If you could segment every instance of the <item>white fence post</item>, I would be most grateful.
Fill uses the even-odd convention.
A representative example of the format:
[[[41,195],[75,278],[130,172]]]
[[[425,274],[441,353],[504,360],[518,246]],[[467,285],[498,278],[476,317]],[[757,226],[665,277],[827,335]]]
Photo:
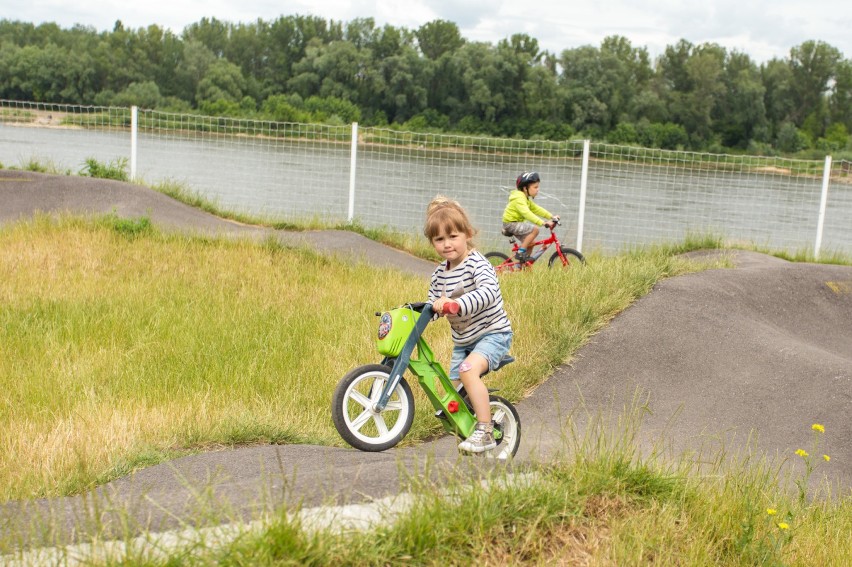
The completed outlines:
[[[815,244],[814,251],[814,259],[818,260],[819,256],[823,231],[825,211],[827,203],[827,196],[830,179],[832,157],[827,154],[825,161],[821,195]]]
[[[352,123],[350,162],[349,199],[348,212],[348,222],[351,223],[354,218],[355,190],[356,171],[357,159],[358,131],[358,125],[357,121]]]
[[[586,139],[583,145],[583,151],[581,175],[580,198],[578,213],[578,220],[576,246],[577,251],[582,252],[582,246],[584,226],[585,206],[587,189],[588,167],[590,148],[590,140]]]
[[[131,106],[131,135],[130,170],[130,180],[135,182],[136,176],[137,154],[138,115],[138,106]]]

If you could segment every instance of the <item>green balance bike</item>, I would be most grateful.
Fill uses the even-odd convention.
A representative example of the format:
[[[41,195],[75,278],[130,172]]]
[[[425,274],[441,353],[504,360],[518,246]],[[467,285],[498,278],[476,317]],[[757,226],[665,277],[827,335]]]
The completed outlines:
[[[407,368],[415,376],[435,410],[435,417],[440,420],[445,430],[463,440],[472,434],[477,419],[463,386],[457,390],[421,335],[433,318],[434,312],[430,303],[412,303],[380,314],[377,349],[384,358],[381,363],[362,366],[354,369],[344,376],[336,387],[332,401],[332,415],[334,424],[341,437],[354,448],[364,451],[377,452],[392,448],[402,440],[411,428],[414,416],[414,400],[411,388],[403,376]],[[508,459],[516,454],[520,443],[521,426],[519,416],[514,406],[508,400],[490,393],[489,398],[497,448],[478,454],[487,458]],[[444,308],[445,313],[457,313],[459,305],[449,301]],[[497,369],[515,360],[511,357],[504,357]]]

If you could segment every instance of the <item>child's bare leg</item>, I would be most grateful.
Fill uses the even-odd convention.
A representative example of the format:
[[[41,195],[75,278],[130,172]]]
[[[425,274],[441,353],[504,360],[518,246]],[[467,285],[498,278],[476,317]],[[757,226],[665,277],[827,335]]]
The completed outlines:
[[[491,416],[488,390],[481,378],[488,368],[488,363],[486,359],[477,353],[471,353],[462,363],[459,368],[459,375],[472,404],[478,421],[484,423],[491,423]]]
[[[530,253],[534,243],[539,233],[538,227],[534,227],[531,233],[530,233],[522,240],[521,247],[526,249],[528,254]]]

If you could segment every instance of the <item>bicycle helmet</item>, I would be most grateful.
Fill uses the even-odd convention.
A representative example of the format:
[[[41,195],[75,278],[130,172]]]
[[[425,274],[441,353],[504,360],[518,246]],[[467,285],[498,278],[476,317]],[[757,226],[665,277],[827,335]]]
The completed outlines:
[[[533,183],[540,182],[541,178],[537,172],[525,172],[517,177],[516,182],[516,189],[522,189]]]

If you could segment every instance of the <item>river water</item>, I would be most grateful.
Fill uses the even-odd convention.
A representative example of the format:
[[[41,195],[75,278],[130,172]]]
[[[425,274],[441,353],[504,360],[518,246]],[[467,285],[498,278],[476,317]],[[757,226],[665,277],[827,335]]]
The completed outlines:
[[[600,159],[590,161],[582,238],[584,251],[599,250],[610,252],[641,245],[681,241],[687,233],[712,233],[731,240],[753,243],[777,250],[813,250],[817,231],[821,186],[820,176],[805,177],[763,172],[722,172],[697,168],[626,164]],[[137,178],[150,185],[172,181],[226,209],[272,219],[303,220],[311,218],[343,222],[348,218],[350,192],[350,144],[269,140],[242,137],[184,137],[172,134],[140,134],[138,138]],[[355,179],[354,216],[359,223],[419,234],[426,205],[435,194],[445,194],[462,201],[480,232],[478,239],[482,247],[507,247],[500,233],[500,217],[515,175],[526,169],[540,170],[543,180],[538,204],[563,217],[561,240],[572,247],[578,239],[581,164],[579,159],[513,157],[467,153],[451,155],[415,150],[359,146]],[[60,171],[81,172],[88,157],[106,164],[130,156],[130,134],[124,130],[111,131],[28,127],[0,123],[0,165],[18,168],[32,160]],[[835,182],[830,186],[821,249],[852,253],[852,186]]]

